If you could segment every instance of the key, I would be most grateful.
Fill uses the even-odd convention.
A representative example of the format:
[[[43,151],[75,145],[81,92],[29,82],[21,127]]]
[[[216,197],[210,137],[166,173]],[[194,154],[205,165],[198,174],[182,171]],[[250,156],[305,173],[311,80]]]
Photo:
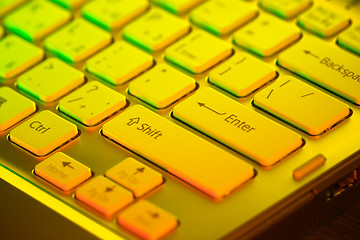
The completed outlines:
[[[76,137],[78,135],[78,131],[76,126],[48,110],[45,110],[41,112],[30,118],[15,128],[10,131],[10,140],[16,144],[38,156],[44,156],[65,144]]]
[[[303,28],[319,36],[324,38],[332,36],[339,32],[345,28],[350,24],[350,19],[345,15],[332,9],[327,6],[317,5],[301,15],[298,19],[298,25]]]
[[[215,37],[204,31],[196,30],[191,33],[171,46],[165,50],[165,58],[169,61],[193,73],[200,73],[204,72],[213,66],[232,54],[232,48],[230,44]]]
[[[123,34],[124,38],[150,51],[158,51],[166,47],[184,35],[189,31],[189,23],[163,10],[156,8],[152,8],[151,10],[131,23],[126,26],[123,30]]]
[[[181,98],[196,88],[196,84],[194,79],[172,68],[165,64],[160,64],[155,67],[129,83],[128,89],[129,93],[137,97],[151,105],[156,108],[165,108]]]
[[[202,191],[216,199],[221,199],[228,195],[235,189],[254,176],[254,170],[249,164],[200,138],[140,105],[135,105],[113,119],[103,125],[102,131],[105,136],[140,155]]]
[[[360,63],[359,59],[352,55],[337,48],[328,45],[324,42],[314,37],[308,37],[303,39],[297,44],[278,56],[278,64],[283,67],[332,92],[340,96],[357,105],[360,105]]]
[[[129,157],[117,164],[106,172],[106,176],[129,189],[134,193],[135,197],[140,197],[153,189],[163,183],[163,178],[161,174],[134,159]]]
[[[209,72],[209,82],[214,84],[219,87],[229,92],[237,97],[246,97],[248,96],[257,90],[276,77],[276,73],[275,69],[271,66],[255,58],[248,54],[241,52],[239,52],[229,59],[214,69]]]
[[[126,103],[126,99],[123,95],[96,81],[91,81],[86,84],[80,88],[60,100],[58,108],[62,112],[74,118],[80,122],[87,126],[94,126],[105,120],[108,117],[124,107],[125,107]]]
[[[129,0],[119,0],[115,1],[111,0],[94,0],[96,1],[91,1],[84,6],[81,10],[82,15],[89,20],[109,30],[113,30],[122,27],[129,22],[142,13],[147,9],[149,5],[146,0],[135,0],[137,1]]]
[[[27,0],[1,0],[0,3],[0,18],[2,18],[7,13],[18,6],[26,1]]]
[[[323,134],[350,116],[351,112],[347,105],[329,96],[305,83],[290,76],[286,77],[283,77],[254,96],[254,105],[281,119],[287,123],[292,125],[313,136],[318,136]]]
[[[120,85],[128,81],[141,73],[151,67],[154,63],[152,56],[142,51],[128,43],[124,41],[118,41],[113,44],[109,47],[104,50],[88,60],[86,63],[86,70],[106,80],[112,84],[116,85]]]
[[[4,87],[0,87],[0,132],[2,132],[19,122],[23,119],[27,117],[36,111],[36,106],[34,102],[28,99],[10,88],[6,86],[2,86]]]
[[[302,12],[311,6],[312,2],[312,0],[279,0],[275,1],[269,0],[260,0],[259,5],[264,9],[272,13],[281,18],[286,19],[291,19],[295,17]]]
[[[49,58],[33,68],[20,76],[16,82],[17,87],[22,91],[26,92],[30,94],[36,98],[44,102],[52,102],[58,99],[79,86],[85,82],[84,74],[78,70],[69,66],[61,61],[55,58]]]
[[[240,29],[234,33],[233,37],[236,44],[242,47],[263,57],[268,57],[273,55],[286,47],[300,38],[301,34],[298,28],[288,23],[278,19],[270,15],[262,14],[256,19]]]
[[[61,152],[58,152],[36,165],[34,170],[36,175],[37,175],[64,191],[69,191],[73,189],[91,177],[91,170],[86,166],[65,154]]]
[[[0,56],[2,56],[0,59],[0,78],[11,78],[26,70],[37,63],[43,59],[44,53],[42,49],[14,35],[9,35],[4,38],[0,40]]]
[[[339,35],[338,40],[337,38],[337,43],[341,46],[351,51],[360,55],[360,24],[358,24],[352,26]]]
[[[177,218],[171,214],[155,205],[145,200],[140,200],[134,204],[125,209],[126,210],[121,211],[117,219],[118,220],[118,224],[134,233],[144,239],[159,239],[163,237],[173,231],[177,228],[178,224]]]
[[[61,58],[71,63],[78,62],[83,60],[89,57],[106,46],[110,43],[112,38],[110,34],[98,27],[80,18],[78,18],[56,32],[45,38],[44,45],[46,49],[54,53]]]
[[[4,29],[1,25],[0,27],[0,38],[3,37],[4,33]]]
[[[89,0],[50,0],[52,1],[60,5],[60,6],[64,7],[68,9],[74,9],[78,8],[83,4]]]
[[[42,38],[50,33],[70,20],[71,14],[65,10],[58,6],[50,2],[42,0],[29,2],[18,9],[14,11],[5,17],[4,22],[5,27],[10,30],[24,38],[30,41],[34,41]]]
[[[284,127],[255,112],[223,95],[210,88],[206,88],[196,92],[196,93],[174,107],[173,112],[173,117],[193,127],[199,131],[215,139],[229,147],[264,166],[271,166],[284,158],[304,145],[301,137]],[[276,141],[276,145],[271,143]]]
[[[235,0],[213,0],[204,3],[195,9],[190,13],[190,17],[191,21],[205,29],[217,35],[224,35],[230,32],[243,25],[256,16],[257,9],[250,4]]]
[[[203,1],[204,0],[152,0],[153,3],[157,4],[162,7],[166,9],[171,12],[175,13],[176,14],[180,14],[184,13],[188,11],[195,6]]]
[[[133,201],[133,196],[131,192],[110,180],[102,176],[98,176],[83,185],[79,187],[75,194],[75,197],[82,202],[83,202],[96,210],[103,215],[107,217],[111,217],[118,211]]]

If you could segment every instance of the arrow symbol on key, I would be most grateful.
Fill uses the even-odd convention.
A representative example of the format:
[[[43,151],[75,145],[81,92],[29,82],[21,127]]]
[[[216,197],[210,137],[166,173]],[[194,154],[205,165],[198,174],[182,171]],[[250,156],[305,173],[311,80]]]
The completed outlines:
[[[308,50],[304,50],[304,53],[308,55],[312,56],[318,59],[319,57],[316,55],[312,53],[310,53],[312,52]]]
[[[68,168],[74,169],[74,167],[70,165],[72,163],[70,162],[62,162],[63,167],[65,168],[66,167],[70,167]]]
[[[198,104],[200,107],[204,107],[209,110],[219,115],[223,115],[227,113],[220,113],[205,105],[205,103],[198,102]]]
[[[131,118],[129,122],[128,121],[127,125],[130,126],[134,124],[138,124],[140,119],[139,117],[135,118]]]
[[[143,168],[137,168],[134,174],[135,175],[138,173],[143,173],[145,169],[145,167],[141,167]]]

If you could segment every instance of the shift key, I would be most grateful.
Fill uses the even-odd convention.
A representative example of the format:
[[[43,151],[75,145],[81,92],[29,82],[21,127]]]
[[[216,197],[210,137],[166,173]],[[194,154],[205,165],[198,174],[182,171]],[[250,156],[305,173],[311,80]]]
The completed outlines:
[[[215,146],[195,135],[140,105],[135,105],[108,122],[104,124],[102,131],[105,136],[113,140],[123,146],[146,158],[155,164],[160,166],[181,179],[216,199],[221,199],[228,195],[235,189],[254,176],[254,171],[251,165],[237,157]]]
[[[190,97],[174,107],[173,112],[174,117],[198,130],[251,159],[263,166],[271,166],[289,155],[304,145],[304,140],[297,134],[277,123],[265,117],[243,105],[210,88],[205,88],[198,91]]]

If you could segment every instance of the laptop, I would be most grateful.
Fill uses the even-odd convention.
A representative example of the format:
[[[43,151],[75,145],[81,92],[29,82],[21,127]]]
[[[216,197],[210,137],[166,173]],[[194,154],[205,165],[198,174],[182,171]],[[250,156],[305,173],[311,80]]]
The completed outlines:
[[[92,0],[5,0],[0,2],[0,169],[2,199],[1,238],[154,239],[291,239],[300,235],[347,203],[359,198],[360,150],[360,1],[270,0],[247,1],[235,0]]]

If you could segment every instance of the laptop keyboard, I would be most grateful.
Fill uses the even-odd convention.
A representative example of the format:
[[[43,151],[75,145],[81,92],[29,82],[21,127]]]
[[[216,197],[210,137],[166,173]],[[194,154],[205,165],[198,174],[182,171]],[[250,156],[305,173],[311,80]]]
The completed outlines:
[[[326,1],[314,2],[310,0],[253,1],[225,0],[204,1],[200,0],[90,0],[5,0],[0,2],[0,104],[1,164],[123,237],[153,239],[165,237],[180,239],[206,236],[204,232],[210,221],[195,228],[196,222],[191,216],[211,218],[211,210],[221,221],[227,221],[238,198],[246,198],[261,206],[258,211],[249,212],[242,208],[236,214],[245,211],[245,218],[229,221],[229,225],[209,232],[206,239],[222,237],[307,183],[296,184],[308,175],[322,168],[328,157],[330,164],[318,173],[320,175],[360,148],[356,144],[360,139],[354,132],[360,130],[360,33],[359,8],[350,4],[339,10]],[[286,190],[262,204],[256,194],[260,190],[265,194],[274,183],[274,175],[283,176],[279,182],[291,181],[291,186],[282,186]],[[329,144],[333,147],[340,142],[344,143],[339,155],[324,147]],[[195,201],[197,206],[186,207],[186,196]],[[308,161],[311,167],[299,168],[301,164]]]

